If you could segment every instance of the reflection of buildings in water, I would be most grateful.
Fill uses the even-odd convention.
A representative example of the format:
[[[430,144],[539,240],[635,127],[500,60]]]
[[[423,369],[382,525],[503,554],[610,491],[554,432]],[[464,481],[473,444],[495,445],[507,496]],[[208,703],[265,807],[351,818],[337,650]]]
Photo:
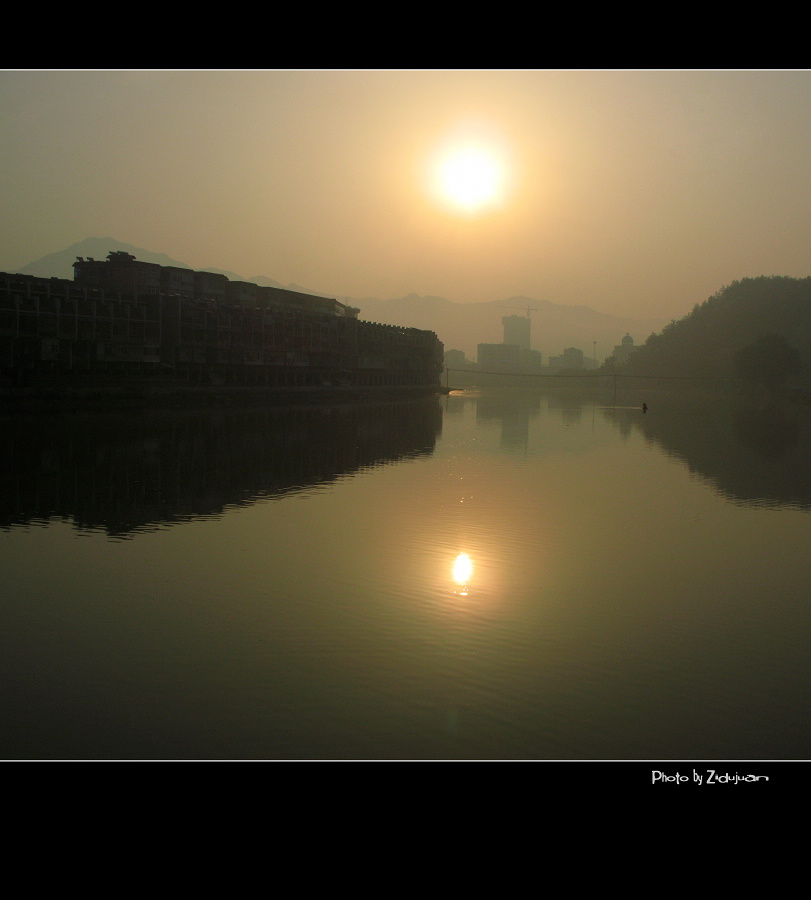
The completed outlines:
[[[466,404],[470,402],[474,402],[470,396],[463,393],[453,393],[445,395],[443,405],[445,415],[462,415],[464,411]]]
[[[436,397],[405,402],[309,408],[148,414],[138,417],[96,416],[7,420],[0,475],[0,524],[9,526],[56,518],[71,520],[77,527],[119,534],[221,514],[227,508],[306,489],[370,467],[432,453],[441,430],[442,411]]]
[[[538,416],[540,408],[540,396],[534,392],[508,391],[499,392],[493,391],[480,396],[477,401],[477,421],[500,420],[502,426],[501,445],[507,448],[526,448],[529,440],[529,424],[530,418]]]
[[[565,425],[576,425],[581,422],[583,409],[581,405],[577,407],[565,407],[561,408],[561,412],[562,420]]]
[[[548,408],[560,411],[562,421],[566,425],[576,425],[581,422],[585,401],[582,394],[576,395],[572,392],[561,392],[559,393],[550,393],[547,400]]]
[[[526,415],[517,415],[502,420],[502,427],[501,446],[509,448],[518,448],[525,449],[529,441],[529,417]]]

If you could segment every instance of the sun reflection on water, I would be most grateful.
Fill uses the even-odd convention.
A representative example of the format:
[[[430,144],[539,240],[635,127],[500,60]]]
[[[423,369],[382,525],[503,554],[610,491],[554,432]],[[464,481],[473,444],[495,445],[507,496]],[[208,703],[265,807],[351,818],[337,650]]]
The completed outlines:
[[[468,593],[468,583],[472,575],[473,569],[471,560],[467,553],[462,552],[458,554],[453,565],[453,577],[459,586],[459,590],[454,592],[465,597]]]

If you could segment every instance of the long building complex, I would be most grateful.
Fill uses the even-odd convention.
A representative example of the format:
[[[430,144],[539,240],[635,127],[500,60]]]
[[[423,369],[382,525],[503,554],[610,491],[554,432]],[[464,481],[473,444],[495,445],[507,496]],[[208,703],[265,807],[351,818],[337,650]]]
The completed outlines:
[[[156,375],[196,384],[295,387],[333,385],[438,388],[443,365],[443,345],[433,332],[362,321],[357,310],[334,299],[228,279],[225,275],[139,261],[127,252],[114,251],[104,260],[76,258],[73,280],[0,273],[0,372],[6,384],[25,385],[41,373],[63,374]]]

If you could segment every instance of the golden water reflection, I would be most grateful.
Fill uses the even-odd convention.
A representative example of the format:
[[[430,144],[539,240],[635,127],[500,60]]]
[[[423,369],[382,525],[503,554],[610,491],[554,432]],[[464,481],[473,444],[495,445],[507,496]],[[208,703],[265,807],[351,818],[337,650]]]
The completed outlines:
[[[458,554],[453,565],[453,578],[460,587],[455,593],[465,596],[468,594],[468,583],[471,578],[473,570],[472,561],[467,553],[462,552]]]

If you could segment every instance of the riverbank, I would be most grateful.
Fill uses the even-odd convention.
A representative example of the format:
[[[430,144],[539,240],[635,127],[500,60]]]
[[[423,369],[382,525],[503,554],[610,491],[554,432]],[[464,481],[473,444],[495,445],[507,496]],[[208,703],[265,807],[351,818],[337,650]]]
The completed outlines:
[[[0,414],[39,413],[66,413],[82,411],[114,411],[118,412],[171,409],[216,409],[263,405],[283,405],[357,403],[397,401],[442,394],[446,390],[439,386],[317,386],[283,387],[194,385],[160,382],[146,384],[132,382],[99,384],[42,385],[19,388],[0,387]]]

